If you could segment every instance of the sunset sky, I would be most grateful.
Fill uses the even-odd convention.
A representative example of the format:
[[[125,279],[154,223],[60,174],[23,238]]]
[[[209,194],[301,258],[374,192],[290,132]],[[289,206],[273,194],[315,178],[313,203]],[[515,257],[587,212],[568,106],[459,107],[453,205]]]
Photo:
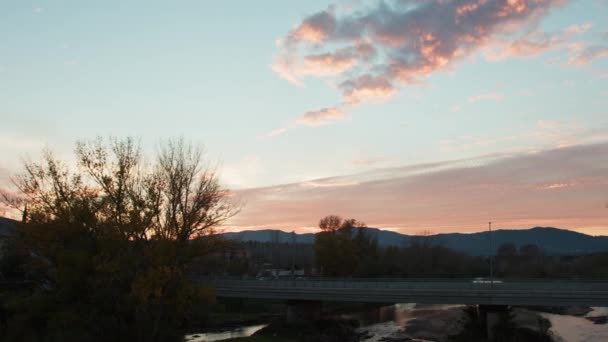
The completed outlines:
[[[371,226],[411,233],[427,230],[435,232],[471,232],[485,229],[489,220],[498,228],[562,227],[596,235],[608,235],[608,0],[484,0],[206,1],[137,1],[21,0],[0,2],[0,187],[9,185],[9,176],[19,171],[22,158],[36,158],[46,145],[63,158],[71,158],[75,140],[103,136],[137,136],[146,152],[154,153],[161,139],[181,136],[206,146],[210,161],[220,163],[221,177],[243,204],[242,212],[225,228],[232,230],[274,228],[312,232],[320,217],[333,214],[357,218]]]

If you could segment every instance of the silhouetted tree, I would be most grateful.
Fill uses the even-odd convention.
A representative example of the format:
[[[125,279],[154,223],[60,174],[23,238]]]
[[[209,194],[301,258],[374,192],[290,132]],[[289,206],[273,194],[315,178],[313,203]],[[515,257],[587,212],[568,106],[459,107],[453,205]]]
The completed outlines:
[[[349,219],[343,220],[340,216],[330,215],[320,220],[319,225],[322,231],[316,235],[315,244],[315,250],[317,267],[322,271],[323,275],[332,276],[344,276],[365,275],[375,268],[375,263],[378,261],[372,259],[377,252],[377,241],[367,234],[365,224],[354,219]]]
[[[27,162],[24,166],[24,173],[16,178],[16,184],[29,206],[20,229],[23,243],[33,256],[23,266],[39,286],[32,294],[18,297],[9,308],[9,330],[6,335],[9,340],[72,341],[80,340],[151,341],[181,340],[180,326],[193,311],[212,299],[207,291],[190,283],[185,274],[187,264],[196,256],[209,250],[191,242],[192,238],[205,235],[238,211],[229,200],[228,193],[220,184],[215,170],[204,163],[201,150],[179,140],[172,140],[162,146],[157,159],[150,165],[144,163],[139,148],[132,139],[104,141],[100,139],[90,142],[79,142],[76,149],[77,169],[55,158],[51,152],[45,150],[42,162]]]
[[[324,232],[334,232],[343,227],[343,221],[341,217],[334,215],[330,215],[323,218],[319,221],[319,228]]]
[[[497,253],[497,258],[511,258],[517,256],[517,249],[514,243],[504,243],[499,246]]]

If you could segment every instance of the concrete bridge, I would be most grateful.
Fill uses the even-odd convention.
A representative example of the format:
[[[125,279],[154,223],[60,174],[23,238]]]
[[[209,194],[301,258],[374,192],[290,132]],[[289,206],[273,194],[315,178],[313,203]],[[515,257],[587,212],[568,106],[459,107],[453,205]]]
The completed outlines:
[[[243,298],[278,299],[287,300],[287,321],[292,322],[318,319],[321,315],[321,305],[323,301],[394,303],[461,304],[477,305],[481,318],[485,323],[487,336],[490,341],[494,340],[494,326],[498,323],[501,312],[514,305],[529,306],[608,306],[608,281],[512,280],[495,281],[467,279],[331,279],[297,280],[267,280],[216,278],[198,278],[201,284],[214,287],[218,297]]]
[[[198,278],[200,283],[215,287],[217,297],[277,299],[307,301],[403,303],[455,304],[549,306],[571,306],[575,305],[596,306],[608,306],[608,281],[512,280],[504,280],[500,283],[487,281],[481,282],[470,279],[339,279],[291,280],[267,280],[216,278]]]

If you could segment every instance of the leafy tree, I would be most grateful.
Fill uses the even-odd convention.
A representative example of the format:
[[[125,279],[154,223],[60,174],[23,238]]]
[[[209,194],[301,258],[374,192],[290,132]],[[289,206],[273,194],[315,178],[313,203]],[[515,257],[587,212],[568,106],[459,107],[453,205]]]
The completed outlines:
[[[150,164],[144,164],[140,149],[132,139],[103,141],[78,142],[76,149],[76,168],[55,158],[51,152],[45,151],[41,162],[25,162],[23,174],[17,177],[15,183],[21,193],[20,197],[3,197],[14,206],[22,208],[27,202],[27,211],[19,228],[22,247],[29,256],[21,266],[37,286],[31,293],[15,295],[3,308],[8,314],[8,333],[4,335],[7,340],[44,341],[100,340],[131,341],[176,341],[181,339],[181,328],[191,314],[214,299],[210,292],[190,283],[186,275],[187,266],[192,259],[209,249],[190,242],[193,238],[207,234],[238,211],[229,199],[228,191],[220,185],[217,173],[203,161],[202,150],[179,140],[172,140],[162,146],[156,159]]]
[[[339,216],[331,215],[320,220],[319,225],[321,232],[316,235],[315,244],[316,265],[322,270],[323,275],[330,276],[359,276],[368,275],[377,267],[377,241],[367,234],[365,224],[354,219],[343,219]]]

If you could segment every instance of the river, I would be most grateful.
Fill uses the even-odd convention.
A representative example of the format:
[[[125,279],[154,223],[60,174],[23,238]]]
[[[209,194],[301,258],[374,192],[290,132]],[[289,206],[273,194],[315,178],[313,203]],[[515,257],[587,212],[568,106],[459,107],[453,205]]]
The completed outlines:
[[[253,335],[254,333],[267,326],[265,323],[260,325],[256,325],[246,326],[235,329],[219,332],[212,332],[196,334],[186,335],[184,339],[185,342],[212,342],[225,340],[233,338],[242,337],[247,337]]]
[[[445,331],[456,331],[460,328],[457,322],[461,306],[449,305],[418,305],[409,303],[390,305],[354,313],[338,315],[343,318],[357,319],[361,324],[360,332],[365,331],[369,333],[363,342],[376,342],[385,337],[406,337],[404,330],[415,331],[415,341],[436,341],[441,340],[440,335],[445,335]],[[608,341],[608,324],[596,324],[584,317],[543,313],[538,313],[551,322],[550,333],[555,342],[603,342]],[[226,340],[231,338],[251,336],[266,325],[251,325],[227,331],[195,334],[186,336],[185,341],[190,342],[210,342]],[[590,317],[597,317],[608,316],[608,308],[594,308],[585,316]],[[412,326],[413,322],[425,322],[414,327]],[[412,321],[419,318],[422,320]]]

